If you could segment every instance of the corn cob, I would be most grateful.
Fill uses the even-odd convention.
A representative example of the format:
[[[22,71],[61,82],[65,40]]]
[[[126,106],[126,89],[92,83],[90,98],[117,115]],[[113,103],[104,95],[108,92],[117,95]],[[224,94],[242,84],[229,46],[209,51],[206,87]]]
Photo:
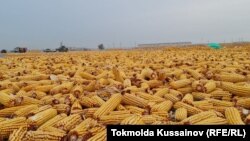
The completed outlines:
[[[230,107],[226,109],[225,112],[225,116],[227,120],[230,125],[242,125],[246,124],[242,121],[239,111],[235,108],[233,107]]]
[[[0,111],[0,117],[9,117],[16,111],[22,108],[26,107],[28,106],[15,106],[17,107],[13,107],[2,109]]]
[[[50,94],[63,93],[64,94],[69,93],[73,86],[73,83],[71,82],[68,82],[64,83],[55,87],[54,87],[50,90]]]
[[[122,102],[125,104],[136,106],[141,107],[143,108],[147,106],[148,101],[132,94],[127,94],[127,93],[123,95]]]
[[[209,93],[216,89],[216,83],[213,81],[208,81],[204,86],[204,92]]]
[[[58,122],[63,119],[67,117],[67,115],[65,114],[60,114],[56,116],[47,121],[38,128],[38,130],[41,130],[50,126],[53,126],[57,124],[57,122]]]
[[[136,94],[136,95],[142,98],[150,101],[159,102],[163,102],[165,99],[158,96],[147,94],[149,93],[138,92],[134,94]]]
[[[153,70],[149,68],[146,68],[142,70],[140,76],[141,74],[141,78],[147,80],[153,79],[156,78],[156,75]]]
[[[120,124],[121,121],[128,117],[132,115],[133,114],[121,114],[119,115],[104,115],[100,117],[99,123],[107,125],[110,124]]]
[[[70,106],[66,104],[55,104],[57,105],[53,105],[53,109],[54,107],[57,111],[59,113],[69,114],[71,111]]]
[[[47,93],[48,92],[57,85],[50,84],[52,85],[45,85],[39,86],[41,85],[36,85],[34,86],[36,87],[32,86],[33,89],[39,91]]]
[[[79,98],[83,92],[83,87],[79,85],[78,85],[76,86],[72,89],[72,91],[73,95],[77,98]]]
[[[180,98],[172,94],[166,94],[165,93],[164,98],[173,102],[174,103],[178,102],[179,100],[180,102]]]
[[[25,127],[21,127],[17,129],[16,129],[11,133],[9,137],[9,141],[22,141],[27,131],[27,128]]]
[[[77,100],[76,100],[71,107],[71,111],[77,110],[81,110],[82,108],[82,107],[79,101]]]
[[[44,111],[38,113],[33,116],[29,117],[27,120],[28,123],[31,128],[35,128],[35,129],[37,128],[46,122],[50,119],[56,116],[57,115],[57,111],[55,109],[49,108],[51,109],[48,109]]]
[[[107,101],[95,112],[93,116],[95,117],[93,118],[99,118],[103,115],[105,115],[110,112],[114,110],[120,103],[122,99],[122,98],[121,94],[115,94],[111,96],[111,98]]]
[[[107,134],[106,136],[106,130],[103,131],[88,139],[87,141],[105,141],[107,137],[106,138]]]
[[[31,110],[35,110],[39,108],[38,107],[37,105],[27,105],[26,107],[22,108],[21,108],[13,113],[13,116],[16,117],[23,117],[21,116],[26,117],[28,115]]]
[[[97,105],[95,101],[92,99],[86,96],[82,96],[80,99],[80,102],[83,107],[92,108],[90,107],[95,107]]]
[[[201,112],[202,112],[202,110],[198,108],[192,106],[184,103],[182,102],[177,102],[174,104],[174,108],[176,109],[180,108],[184,108],[187,109],[188,115],[192,115],[197,114]]]
[[[97,95],[95,95],[90,98],[94,101],[95,101],[95,105],[99,107],[105,103],[105,101]]]
[[[11,96],[5,93],[1,92],[0,95],[0,104],[1,104],[7,107],[12,107],[16,105],[15,98],[14,96]]]
[[[30,96],[39,100],[46,96],[47,94],[45,92],[39,91],[31,91],[27,93],[29,93],[29,94],[33,96]]]
[[[95,78],[95,76],[86,72],[79,72],[79,76],[81,76],[81,78],[89,80],[94,80]]]
[[[170,90],[167,88],[163,88],[161,89],[160,89],[153,95],[157,96],[162,97],[167,94],[168,94]]]
[[[234,106],[234,103],[233,102],[225,101],[218,100],[214,99],[209,99],[208,101],[214,105],[217,106],[221,106],[230,107]]]
[[[183,97],[182,101],[183,103],[192,104],[194,100],[193,99],[193,95],[189,94],[187,94]]]
[[[22,117],[17,117],[19,118],[16,118],[8,120],[1,122],[0,123],[0,136],[3,137],[8,137],[12,132],[20,127],[26,127],[27,129],[27,125],[26,118]]]
[[[175,114],[175,118],[177,121],[181,121],[187,118],[187,109],[183,108],[178,108],[177,110],[176,108]]]
[[[128,110],[125,110],[121,111],[113,111],[109,112],[108,116],[109,115],[115,115],[126,114],[130,114],[132,113]]]
[[[65,134],[57,132],[50,132],[42,131],[38,130],[40,131],[28,131],[25,136],[25,139],[28,141],[45,141],[43,140],[55,141],[62,140],[65,135]]]
[[[152,106],[151,111],[164,111],[168,112],[172,107],[173,106],[173,102],[172,102],[168,100],[163,102],[162,102],[158,104]]]
[[[190,69],[186,69],[186,70],[189,74],[193,76],[193,78],[195,78],[197,80],[201,79],[203,77],[202,74],[201,74],[195,70]]]
[[[126,88],[132,86],[131,81],[130,79],[126,79],[123,81],[123,85],[125,89]]]
[[[74,128],[75,129],[70,130],[69,135],[68,135],[70,140],[75,139],[73,138],[78,138],[78,136],[81,136],[88,131],[88,130],[97,125],[97,121],[93,120],[95,119],[87,118]]]
[[[41,104],[41,101],[27,96],[22,96],[22,100],[20,104],[22,105],[26,105],[37,104],[37,105]]]
[[[113,67],[112,71],[114,75],[114,80],[118,81],[123,83],[124,79],[121,74],[120,70],[119,70],[115,67]]]
[[[76,99],[76,97],[72,94],[70,94],[66,96],[65,99],[65,104],[72,105]]]
[[[222,83],[218,86],[221,87],[223,90],[228,91],[234,94],[234,95],[241,96],[249,97],[250,95],[250,87],[244,86],[239,86],[229,82],[220,82]]]
[[[228,124],[227,120],[223,118],[219,117],[210,117],[212,118],[208,118],[206,119],[195,123],[194,125],[224,125]]]
[[[211,96],[211,94],[209,94],[198,92],[192,92],[192,94],[195,100],[203,100],[207,98],[210,98]]]
[[[223,81],[230,82],[239,82],[246,81],[247,78],[244,76],[239,74],[233,73],[230,73],[226,74],[221,74],[215,75],[215,80]]]
[[[32,110],[30,111],[28,116],[32,116],[38,113],[46,110],[52,108],[52,106],[50,105],[46,105],[42,106],[37,109]]]
[[[192,124],[196,124],[196,123],[209,118],[217,117],[216,113],[212,111],[204,111],[206,112],[202,112],[198,114],[193,115],[181,121],[181,122],[186,123]]]
[[[40,128],[36,131],[40,131],[51,132],[55,132],[59,133],[66,134],[66,131],[63,130],[52,126],[47,126],[41,129]]]
[[[144,124],[143,119],[142,121],[142,116],[138,115],[132,115],[128,117],[123,120],[122,120],[120,124],[123,125],[130,125],[128,124],[134,125],[139,124],[140,125]]]
[[[127,110],[128,109],[131,113],[136,114],[140,114],[141,115],[147,113],[146,109],[141,108],[134,106],[127,105],[129,106],[125,106]]]
[[[184,87],[192,83],[193,82],[189,79],[184,79],[180,80],[171,82],[170,83],[169,85],[173,88],[176,89]]]
[[[162,117],[166,119],[170,117],[168,113],[169,112],[163,111],[153,111],[152,110],[151,115],[154,115]]]
[[[99,109],[97,108],[86,108],[88,109],[84,109],[83,112],[83,116],[87,118],[89,117],[93,117],[94,113]]]
[[[249,109],[250,109],[250,98],[244,98],[246,99],[241,99],[237,100],[236,105],[239,106]]]
[[[72,129],[78,124],[82,121],[82,117],[78,114],[73,114],[75,115],[71,115],[65,118],[64,118],[58,122],[57,122],[55,126],[59,128],[59,129],[63,129],[64,131],[68,131]]]

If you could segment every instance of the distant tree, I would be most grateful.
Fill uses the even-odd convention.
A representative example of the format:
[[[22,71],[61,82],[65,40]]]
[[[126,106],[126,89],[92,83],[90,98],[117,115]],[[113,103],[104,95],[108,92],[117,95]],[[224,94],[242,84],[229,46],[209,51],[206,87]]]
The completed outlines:
[[[98,46],[99,51],[100,50],[104,50],[104,46],[105,45],[101,44],[99,45]]]
[[[7,53],[7,50],[3,49],[2,51],[1,49],[1,53]]]

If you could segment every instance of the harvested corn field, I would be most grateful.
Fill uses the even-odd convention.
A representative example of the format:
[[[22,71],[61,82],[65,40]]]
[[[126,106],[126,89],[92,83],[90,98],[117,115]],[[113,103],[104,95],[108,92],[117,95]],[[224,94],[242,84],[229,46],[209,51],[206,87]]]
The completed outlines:
[[[190,47],[188,48],[168,48],[142,50],[138,49],[130,50],[73,52],[63,53],[27,53],[20,55],[10,54],[0,59],[0,133],[1,139],[8,139],[12,141],[19,141],[23,140],[30,141],[49,140],[53,141],[64,140],[74,141],[78,140],[99,141],[106,140],[106,133],[105,126],[109,124],[132,125],[185,125],[233,125],[237,124],[245,125],[250,122],[250,50],[246,48],[226,48],[215,50],[203,47]]]

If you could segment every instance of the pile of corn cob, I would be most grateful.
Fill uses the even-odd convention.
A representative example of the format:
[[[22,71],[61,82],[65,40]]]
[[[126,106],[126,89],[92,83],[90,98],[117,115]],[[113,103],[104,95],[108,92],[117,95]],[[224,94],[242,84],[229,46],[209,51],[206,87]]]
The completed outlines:
[[[212,50],[200,47],[198,48],[178,48],[147,50],[106,51],[100,52],[94,51],[44,54],[45,53],[27,53],[24,55],[12,55],[0,59],[0,139],[8,139],[11,141],[37,141],[48,140],[52,141],[65,140],[75,141],[78,140],[99,141],[106,140],[106,130],[105,126],[109,124],[134,125],[138,124],[155,125],[159,124],[168,125],[181,125],[185,124],[194,125],[217,125],[238,124],[242,125],[250,123],[250,61],[249,50],[246,48],[226,48],[219,50]]]

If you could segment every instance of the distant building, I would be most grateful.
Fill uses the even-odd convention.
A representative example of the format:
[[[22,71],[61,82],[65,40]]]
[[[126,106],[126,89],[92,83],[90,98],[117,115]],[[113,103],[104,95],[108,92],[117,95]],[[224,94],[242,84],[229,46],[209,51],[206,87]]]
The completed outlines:
[[[179,46],[192,45],[192,42],[171,42],[167,43],[159,43],[145,44],[138,44],[138,47],[159,47],[170,46],[174,46],[178,45]]]

